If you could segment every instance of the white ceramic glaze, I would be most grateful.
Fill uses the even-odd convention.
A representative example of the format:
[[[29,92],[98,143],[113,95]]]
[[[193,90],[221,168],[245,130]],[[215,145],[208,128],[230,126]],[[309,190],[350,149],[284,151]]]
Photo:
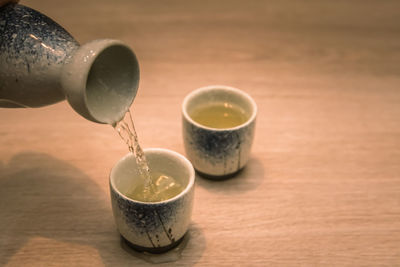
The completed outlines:
[[[0,8],[0,107],[39,107],[52,104],[67,99],[71,106],[81,115],[87,119],[95,122],[112,124],[122,118],[135,98],[139,81],[139,67],[137,59],[132,50],[120,41],[107,39],[95,40],[82,46],[63,28],[51,19],[37,11],[23,5],[11,3]]]
[[[210,178],[220,179],[231,175],[242,169],[248,161],[254,137],[257,110],[257,106],[254,100],[246,93],[238,89],[232,87],[221,85],[214,85],[203,87],[193,91],[186,96],[182,105],[182,127],[184,143],[187,157],[192,163],[195,169],[202,174]],[[197,107],[210,102],[224,102],[233,103],[241,107],[250,115],[248,120],[243,124],[233,128],[219,129],[207,127],[196,122],[190,117],[191,111]]]
[[[110,175],[110,188],[113,213],[117,227],[122,237],[127,240],[135,249],[152,252],[162,252],[171,248],[178,244],[188,230],[193,206],[194,188],[195,173],[192,164],[183,156],[171,150],[156,148],[144,150],[150,169],[162,172],[173,177],[186,187],[181,193],[174,197],[165,201],[151,203],[133,200],[125,196],[126,192],[133,187],[138,180],[138,170],[134,156],[130,153],[117,162],[113,168]]]
[[[84,117],[90,120],[97,122],[112,124],[122,119],[126,112],[129,108],[137,92],[139,80],[139,66],[136,57],[130,48],[118,40],[104,39],[92,41],[78,48],[71,58],[64,66],[62,70],[61,85],[68,101],[75,110]]]

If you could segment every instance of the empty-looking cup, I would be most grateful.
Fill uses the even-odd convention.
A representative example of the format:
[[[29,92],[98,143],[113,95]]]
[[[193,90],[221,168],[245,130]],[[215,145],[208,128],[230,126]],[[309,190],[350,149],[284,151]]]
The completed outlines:
[[[130,190],[140,183],[141,179],[134,155],[130,153],[117,162],[113,168],[110,175],[110,187],[112,208],[114,217],[118,230],[123,238],[130,246],[139,251],[144,251],[154,253],[159,253],[167,251],[178,245],[183,238],[187,231],[190,223],[193,203],[195,174],[191,163],[183,156],[173,151],[153,148],[144,150],[150,169],[155,172],[160,172],[173,178],[183,186],[184,190],[172,198],[158,202],[143,202],[126,197]]]
[[[208,178],[219,179],[231,176],[243,168],[248,160],[254,136],[257,107],[255,101],[246,93],[238,89],[226,86],[215,85],[200,88],[188,94],[185,98],[182,105],[183,123],[183,137],[187,157],[192,163],[195,169],[203,176]]]

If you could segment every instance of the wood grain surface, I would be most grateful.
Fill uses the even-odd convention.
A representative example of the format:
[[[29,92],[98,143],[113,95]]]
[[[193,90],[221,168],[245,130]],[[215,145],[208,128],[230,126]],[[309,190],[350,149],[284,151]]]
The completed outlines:
[[[180,106],[185,95],[196,88],[213,84],[224,84],[240,88],[253,96],[259,108],[255,140],[250,161],[244,171],[230,180],[215,182],[196,177],[196,195],[189,240],[179,260],[164,266],[400,266],[400,2],[371,0],[227,1],[96,0],[80,1],[21,0],[20,3],[41,11],[61,24],[81,43],[100,38],[114,38],[124,40],[138,54],[141,70],[141,80],[138,94],[131,108],[142,147],[163,147],[185,154],[181,134]],[[65,101],[56,105],[35,109],[0,109],[0,266],[147,266],[151,264],[123,249],[112,217],[107,176],[115,162],[127,153],[127,149],[110,126],[92,123],[77,115]]]

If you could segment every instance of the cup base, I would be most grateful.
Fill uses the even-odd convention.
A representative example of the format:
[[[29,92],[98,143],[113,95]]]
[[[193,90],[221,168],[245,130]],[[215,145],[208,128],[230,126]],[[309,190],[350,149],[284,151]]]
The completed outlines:
[[[212,175],[204,173],[196,169],[194,170],[202,177],[211,180],[215,180],[220,181],[225,180],[231,178],[241,172],[244,168],[245,167],[243,167],[232,173],[221,175]]]
[[[145,252],[153,254],[161,254],[171,250],[176,247],[180,244],[187,234],[185,234],[178,240],[166,246],[160,247],[144,247],[136,245],[132,243],[125,238],[121,235],[121,242],[124,244],[122,245],[126,245],[130,248],[138,252]]]

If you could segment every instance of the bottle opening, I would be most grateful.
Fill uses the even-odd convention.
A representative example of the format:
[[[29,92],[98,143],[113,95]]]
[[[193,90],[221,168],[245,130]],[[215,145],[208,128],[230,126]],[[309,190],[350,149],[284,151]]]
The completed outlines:
[[[61,84],[65,95],[69,103],[80,115],[89,120],[100,123],[114,124],[122,119],[132,103],[136,95],[138,87],[140,74],[138,61],[133,51],[127,46],[118,40],[106,39],[100,39],[89,42],[78,48],[69,61],[63,66],[62,73]]]
[[[129,108],[136,94],[139,77],[139,68],[137,60],[135,56],[129,48],[125,46],[116,44],[106,48],[100,52],[92,64],[88,74],[86,85],[86,100],[89,113],[97,120],[111,124],[121,119]]]

